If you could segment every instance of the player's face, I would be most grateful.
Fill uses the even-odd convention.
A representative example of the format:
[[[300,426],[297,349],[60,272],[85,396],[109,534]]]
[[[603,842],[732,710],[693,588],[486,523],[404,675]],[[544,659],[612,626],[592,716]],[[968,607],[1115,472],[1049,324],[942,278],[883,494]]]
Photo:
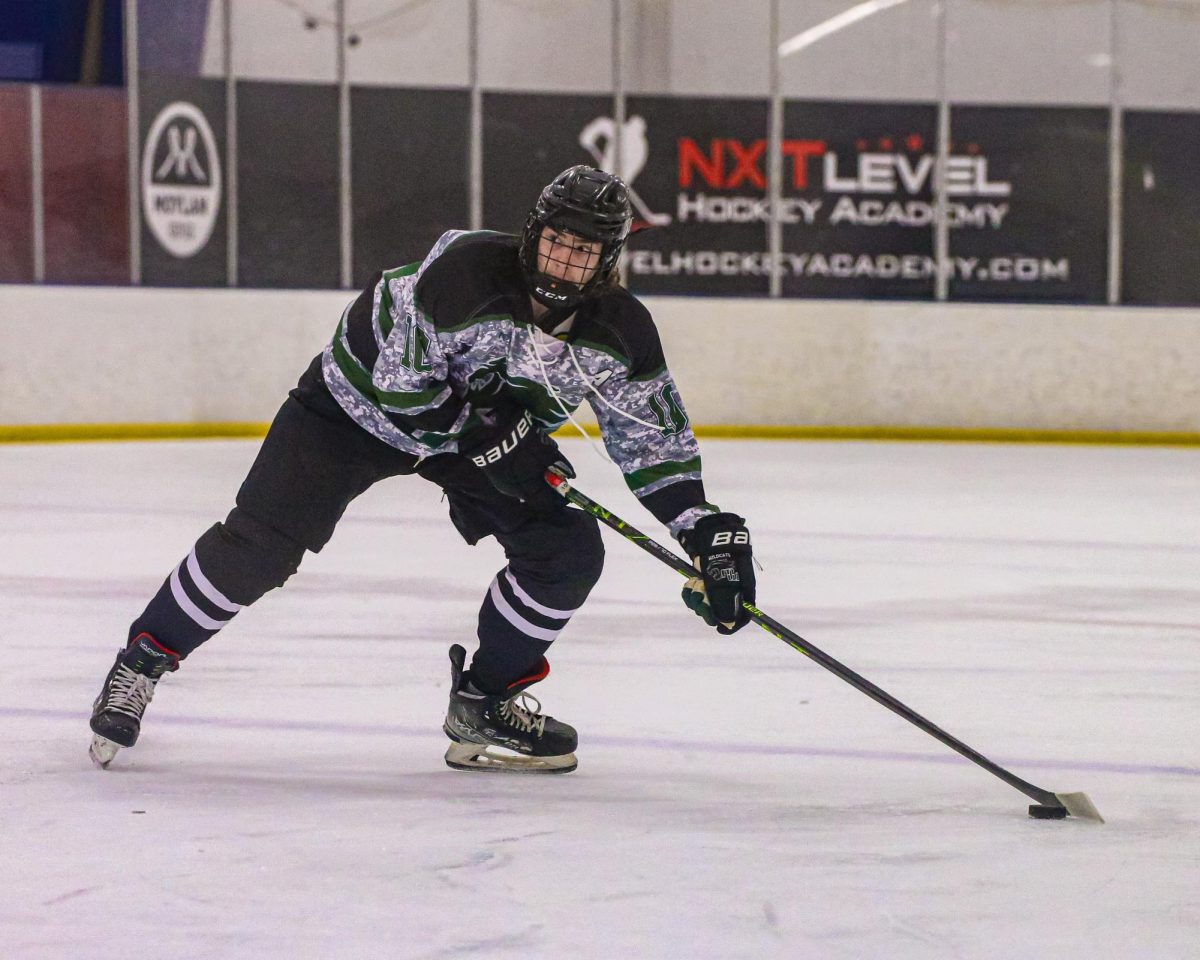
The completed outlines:
[[[590,241],[566,231],[559,231],[552,227],[545,227],[539,239],[538,250],[538,267],[541,272],[557,279],[581,286],[592,279],[598,267],[603,245],[597,241]]]

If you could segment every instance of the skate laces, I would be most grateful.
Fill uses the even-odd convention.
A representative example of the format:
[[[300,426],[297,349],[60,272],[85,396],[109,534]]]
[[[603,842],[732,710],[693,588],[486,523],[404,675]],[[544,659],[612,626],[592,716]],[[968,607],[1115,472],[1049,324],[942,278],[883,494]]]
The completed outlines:
[[[139,720],[153,696],[156,681],[121,664],[113,676],[109,686],[107,700],[104,709],[125,714]]]
[[[522,693],[501,702],[499,706],[500,716],[507,722],[524,732],[533,732],[540,738],[544,732],[546,717],[540,713],[541,709],[541,703],[536,697],[527,693]]]

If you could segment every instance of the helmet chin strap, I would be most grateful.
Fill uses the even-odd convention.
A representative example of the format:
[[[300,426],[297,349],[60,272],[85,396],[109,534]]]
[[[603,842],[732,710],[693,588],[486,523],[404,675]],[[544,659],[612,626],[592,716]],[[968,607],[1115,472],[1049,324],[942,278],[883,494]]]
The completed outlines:
[[[575,313],[580,305],[580,301],[575,301],[565,305],[559,305],[551,307],[547,307],[539,301],[534,301],[547,311],[539,316],[535,316],[534,325],[545,332],[550,333]]]
[[[544,274],[539,274],[531,279],[530,290],[532,299],[547,311],[535,321],[538,326],[549,331],[572,315],[582,303],[586,295],[578,285]],[[564,291],[559,295],[553,288]]]
[[[585,296],[583,288],[578,285],[544,273],[537,273],[530,280],[530,286],[533,297],[544,306],[553,309],[569,306],[576,306]]]

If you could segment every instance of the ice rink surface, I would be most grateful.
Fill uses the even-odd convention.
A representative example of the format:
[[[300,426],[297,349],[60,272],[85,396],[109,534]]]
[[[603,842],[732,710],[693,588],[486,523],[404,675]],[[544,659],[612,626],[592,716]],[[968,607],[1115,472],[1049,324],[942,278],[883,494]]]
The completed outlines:
[[[709,498],[747,516],[761,562],[760,607],[986,755],[1044,788],[1087,791],[1109,823],[1031,821],[1024,797],[753,625],[729,639],[712,633],[680,603],[678,576],[607,530],[608,567],[592,598],[551,651],[552,675],[535,689],[550,712],[580,728],[579,771],[564,777],[457,774],[442,764],[449,643],[473,643],[476,608],[503,556],[492,540],[470,549],[456,537],[435,488],[414,477],[387,481],[353,504],[332,543],[161,683],[139,743],[102,773],[87,762],[87,713],[130,621],[203,530],[226,512],[258,444],[217,442],[0,446],[0,712],[6,748],[0,764],[0,955],[7,960],[142,958],[761,958],[911,960],[922,958],[1197,958],[1200,936],[1200,450],[967,444],[703,442]],[[583,491],[654,536],[667,536],[582,441],[566,441]]]

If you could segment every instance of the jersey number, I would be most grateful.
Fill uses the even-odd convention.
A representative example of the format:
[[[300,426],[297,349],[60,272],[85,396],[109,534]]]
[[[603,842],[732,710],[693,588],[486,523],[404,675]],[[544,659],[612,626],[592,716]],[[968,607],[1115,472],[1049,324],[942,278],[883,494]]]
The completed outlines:
[[[688,421],[671,384],[666,384],[657,394],[651,395],[648,402],[657,420],[664,436],[672,436],[680,433],[686,428]]]
[[[432,371],[432,366],[428,360],[428,354],[429,340],[428,336],[412,317],[407,317],[405,323],[405,340],[401,364],[406,368],[418,373],[426,373]]]

